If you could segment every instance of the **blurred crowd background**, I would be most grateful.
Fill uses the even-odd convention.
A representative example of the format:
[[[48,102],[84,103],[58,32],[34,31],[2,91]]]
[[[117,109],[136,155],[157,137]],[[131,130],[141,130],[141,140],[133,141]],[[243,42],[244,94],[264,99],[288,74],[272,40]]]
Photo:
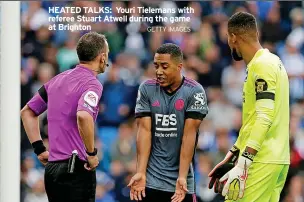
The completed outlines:
[[[184,54],[184,75],[196,80],[203,85],[208,97],[209,113],[201,126],[195,159],[195,167],[197,186],[197,195],[200,202],[212,202],[221,201],[221,197],[215,194],[207,188],[209,180],[207,175],[214,165],[221,161],[238,136],[241,125],[242,86],[246,75],[244,62],[236,62],[232,60],[226,34],[227,20],[235,11],[247,11],[255,15],[258,21],[262,45],[280,56],[288,73],[290,81],[290,133],[291,163],[287,181],[281,199],[285,202],[304,202],[303,190],[304,186],[304,77],[304,11],[302,2],[273,2],[269,1],[257,2],[225,2],[221,1],[199,2],[161,2],[149,0],[145,1],[120,2],[62,1],[58,2],[46,1],[21,2],[21,24],[22,57],[21,80],[21,108],[25,105],[41,86],[57,74],[74,67],[78,62],[76,51],[77,40],[86,32],[76,31],[49,31],[48,10],[49,6],[70,6],[91,7],[108,6],[113,8],[112,16],[119,16],[114,7],[132,7],[140,6],[180,8],[187,6],[194,8],[194,13],[184,15],[191,17],[191,23],[164,24],[153,24],[155,26],[185,26],[191,28],[191,32],[147,32],[147,28],[152,24],[142,23],[91,23],[92,30],[106,35],[110,48],[110,66],[105,73],[98,76],[99,81],[105,86],[100,104],[100,110],[96,126],[96,144],[99,149],[100,164],[98,169],[96,202],[129,202],[129,190],[126,186],[136,167],[136,125],[133,117],[137,91],[140,83],[149,78],[154,78],[153,56],[156,50],[161,44],[169,42],[179,44]],[[22,202],[47,202],[43,181],[43,173],[44,169],[33,152],[23,128],[22,129],[22,155],[21,178]],[[47,146],[48,138],[46,112],[41,117],[40,122],[41,134]],[[87,16],[96,16],[96,14],[83,14]],[[62,16],[70,16],[74,14],[62,14]]]

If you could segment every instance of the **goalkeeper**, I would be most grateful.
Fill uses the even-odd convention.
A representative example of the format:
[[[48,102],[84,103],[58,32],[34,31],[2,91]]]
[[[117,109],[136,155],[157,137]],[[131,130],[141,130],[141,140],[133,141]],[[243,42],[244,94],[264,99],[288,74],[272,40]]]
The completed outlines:
[[[225,197],[226,201],[257,202],[278,202],[285,182],[290,163],[289,142],[289,86],[288,77],[284,67],[279,57],[271,53],[260,45],[258,37],[258,30],[255,17],[248,13],[240,12],[233,15],[228,22],[228,43],[232,52],[232,56],[235,61],[244,60],[247,66],[247,75],[244,82],[243,91],[242,127],[238,138],[233,147],[228,153],[223,161],[218,164],[209,174],[211,178],[209,188],[214,187],[215,192],[220,193]]]

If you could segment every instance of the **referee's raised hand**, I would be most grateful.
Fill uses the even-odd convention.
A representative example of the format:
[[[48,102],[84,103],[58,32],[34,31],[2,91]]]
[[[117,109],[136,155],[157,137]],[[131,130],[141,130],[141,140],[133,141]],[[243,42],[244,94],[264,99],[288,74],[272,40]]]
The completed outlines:
[[[136,173],[131,179],[128,185],[126,186],[130,187],[130,199],[132,200],[141,201],[143,196],[144,197],[147,195],[145,195],[146,177],[143,173]]]

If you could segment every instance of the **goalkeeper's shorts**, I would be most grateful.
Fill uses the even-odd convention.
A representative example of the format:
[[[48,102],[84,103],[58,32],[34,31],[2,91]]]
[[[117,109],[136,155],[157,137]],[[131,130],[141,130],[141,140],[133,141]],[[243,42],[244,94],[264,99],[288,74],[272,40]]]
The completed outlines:
[[[248,173],[248,177],[246,181],[245,189],[243,198],[236,201],[241,202],[278,202],[280,198],[280,194],[284,186],[286,179],[289,167],[289,165],[279,164],[272,164],[256,163],[254,162],[250,167]],[[225,202],[232,202],[232,200],[225,200]]]

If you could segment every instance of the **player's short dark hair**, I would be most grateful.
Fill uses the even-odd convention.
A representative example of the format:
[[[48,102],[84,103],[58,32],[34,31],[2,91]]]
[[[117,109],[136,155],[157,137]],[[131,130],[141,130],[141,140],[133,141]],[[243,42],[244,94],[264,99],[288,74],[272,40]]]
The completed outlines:
[[[162,45],[156,50],[156,53],[161,54],[170,54],[171,58],[177,60],[178,62],[182,62],[183,58],[183,54],[180,48],[180,47],[175,44],[171,43],[167,43]]]
[[[104,35],[96,33],[97,32],[90,32],[85,34],[79,39],[79,40],[77,44],[77,49],[76,47],[78,57],[80,61],[87,62],[93,61],[102,51],[104,51],[106,44],[106,38]]]
[[[245,12],[238,12],[233,15],[232,15],[228,21],[228,32],[241,35],[242,34],[250,34],[254,33],[254,35],[257,31],[257,24],[256,19],[252,14]]]

